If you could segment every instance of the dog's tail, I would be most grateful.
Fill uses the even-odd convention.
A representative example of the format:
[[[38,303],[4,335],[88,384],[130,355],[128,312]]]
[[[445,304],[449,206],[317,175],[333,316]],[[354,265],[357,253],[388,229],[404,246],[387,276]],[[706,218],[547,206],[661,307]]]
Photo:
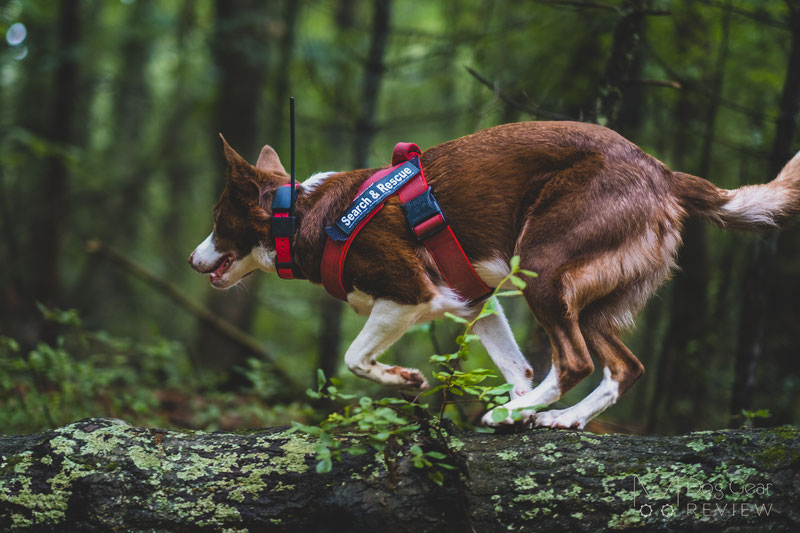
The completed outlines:
[[[778,228],[790,217],[800,212],[800,151],[785,166],[774,180],[766,184],[748,185],[732,190],[727,190],[718,188],[703,178],[679,172],[673,172],[673,190],[684,208],[689,212],[703,215],[722,228],[726,228],[752,231],[766,229]]]

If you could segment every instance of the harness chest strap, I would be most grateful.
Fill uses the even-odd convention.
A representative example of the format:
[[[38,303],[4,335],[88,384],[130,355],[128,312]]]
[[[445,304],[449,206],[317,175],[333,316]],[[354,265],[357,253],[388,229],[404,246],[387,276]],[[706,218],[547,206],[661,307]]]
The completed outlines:
[[[343,272],[347,253],[358,232],[381,210],[388,197],[397,193],[402,203],[410,226],[417,237],[429,250],[445,280],[460,296],[468,301],[477,301],[487,297],[491,290],[478,276],[445,218],[424,176],[420,159],[421,151],[417,145],[412,143],[398,143],[394,150],[391,168],[377,172],[365,181],[359,189],[354,202],[348,210],[349,219],[342,217],[335,226],[325,228],[329,235],[325,245],[321,266],[321,279],[326,290],[336,298],[346,301],[348,292],[343,283]],[[361,214],[357,200],[362,197],[360,204],[369,203],[370,198],[377,198],[378,205],[373,205],[371,211]],[[378,192],[389,188],[394,189],[389,193],[377,197]],[[372,196],[361,197],[366,190]],[[377,191],[370,189],[374,184]]]

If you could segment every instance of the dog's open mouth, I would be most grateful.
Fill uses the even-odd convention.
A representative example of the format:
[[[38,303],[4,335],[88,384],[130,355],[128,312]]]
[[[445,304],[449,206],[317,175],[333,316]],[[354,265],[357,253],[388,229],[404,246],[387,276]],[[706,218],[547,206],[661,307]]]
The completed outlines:
[[[234,260],[232,255],[229,254],[222,257],[214,268],[210,275],[210,279],[211,283],[215,285],[219,284],[222,280],[222,278],[232,264]]]

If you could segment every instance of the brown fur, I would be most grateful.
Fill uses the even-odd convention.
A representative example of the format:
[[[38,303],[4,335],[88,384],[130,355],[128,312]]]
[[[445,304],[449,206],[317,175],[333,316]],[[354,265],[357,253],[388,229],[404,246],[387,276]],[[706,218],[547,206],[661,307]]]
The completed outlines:
[[[766,212],[750,201],[744,210],[725,210],[738,192],[721,190],[702,178],[675,172],[611,130],[590,124],[566,122],[530,122],[498,126],[430,148],[421,156],[424,172],[452,228],[472,262],[495,259],[507,262],[514,255],[521,255],[521,266],[540,274],[523,291],[530,307],[549,335],[562,394],[593,371],[592,352],[625,392],[644,371],[641,364],[619,339],[618,334],[630,325],[648,298],[668,277],[680,244],[680,230],[688,213],[701,213],[722,226],[752,229],[773,225],[800,209],[800,165],[795,158],[774,182],[749,191],[773,200],[773,210],[758,219],[751,212]],[[410,230],[396,195],[363,229],[351,248],[344,268],[344,285],[406,305],[430,301],[443,281],[428,252]],[[275,188],[289,181],[273,150],[266,146],[255,169],[224,144],[231,170],[227,186],[215,208],[217,246],[243,254],[259,241],[269,246],[270,203]],[[300,190],[297,207],[300,228],[294,242],[297,264],[308,279],[319,284],[321,258],[326,236],[324,231],[349,204],[362,182],[377,169],[343,172],[327,178],[311,192]]]

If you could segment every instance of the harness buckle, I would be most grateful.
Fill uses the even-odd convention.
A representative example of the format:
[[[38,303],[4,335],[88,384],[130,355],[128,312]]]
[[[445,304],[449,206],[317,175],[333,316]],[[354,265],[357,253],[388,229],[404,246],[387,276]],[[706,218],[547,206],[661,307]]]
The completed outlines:
[[[430,185],[425,192],[403,204],[402,204],[409,224],[419,240],[423,241],[443,229],[448,225],[440,207],[436,199]]]
[[[296,228],[296,217],[290,217],[287,213],[275,212],[271,222],[271,229],[275,237],[283,237],[288,238],[294,235]]]

